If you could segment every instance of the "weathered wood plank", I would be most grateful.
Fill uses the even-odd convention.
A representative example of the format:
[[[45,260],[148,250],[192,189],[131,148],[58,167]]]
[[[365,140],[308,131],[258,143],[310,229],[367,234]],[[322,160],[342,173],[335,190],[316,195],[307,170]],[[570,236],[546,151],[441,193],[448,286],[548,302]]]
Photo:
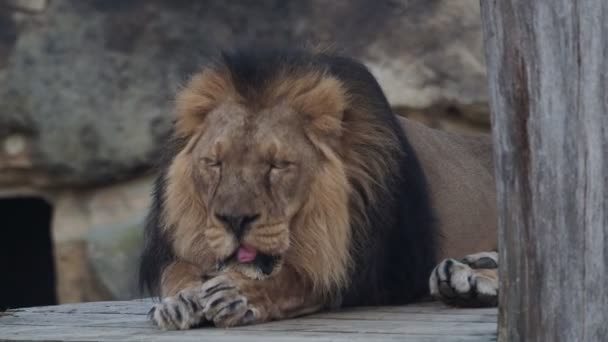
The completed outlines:
[[[608,0],[481,0],[493,125],[499,210],[500,292],[499,329],[500,341],[606,341],[608,334],[608,205],[606,198],[608,175]]]
[[[147,320],[146,314],[152,302],[146,299],[124,302],[102,302],[32,308],[10,311],[8,315],[0,318],[0,340],[19,341],[130,341],[145,340],[149,342],[166,341],[199,341],[203,340],[224,341],[290,341],[415,341],[496,341],[496,309],[453,309],[434,302],[410,306],[357,308],[336,312],[330,312],[289,320],[229,329],[203,328],[187,331],[160,331]]]

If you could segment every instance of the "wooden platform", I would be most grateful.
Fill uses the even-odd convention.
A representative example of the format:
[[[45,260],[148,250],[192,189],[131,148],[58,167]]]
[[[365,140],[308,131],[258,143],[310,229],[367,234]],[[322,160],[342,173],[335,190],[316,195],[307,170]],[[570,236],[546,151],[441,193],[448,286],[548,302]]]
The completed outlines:
[[[168,341],[172,342],[193,341],[233,341],[237,342],[282,341],[288,342],[313,341],[496,341],[497,309],[460,309],[450,308],[437,303],[428,303],[397,307],[356,308],[344,311],[323,313],[290,320],[229,329],[203,328],[186,331],[161,331],[145,318],[151,305],[151,301],[147,299],[123,302],[102,302],[30,308],[0,313],[0,341],[145,341],[149,342]]]

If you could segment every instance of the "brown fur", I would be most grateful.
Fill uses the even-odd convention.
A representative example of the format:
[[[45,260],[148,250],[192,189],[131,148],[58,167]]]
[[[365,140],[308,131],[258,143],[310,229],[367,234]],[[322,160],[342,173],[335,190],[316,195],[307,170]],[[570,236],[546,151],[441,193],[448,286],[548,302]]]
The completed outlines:
[[[366,165],[364,160],[345,166],[341,156],[331,147],[311,135],[312,142],[330,162],[315,175],[315,181],[311,186],[309,199],[292,223],[291,249],[284,261],[309,278],[319,292],[326,292],[345,285],[348,266],[349,228],[347,168],[352,172],[357,172],[363,177],[371,177],[362,167]],[[211,269],[214,256],[209,255],[210,245],[226,244],[227,253],[232,252],[234,246],[224,238],[225,230],[221,227],[214,226],[201,229],[207,220],[206,208],[194,192],[192,181],[194,177],[192,161],[190,154],[198,132],[202,129],[205,115],[226,101],[244,104],[242,99],[235,91],[229,80],[217,70],[208,71],[194,77],[180,95],[177,102],[178,115],[177,133],[190,139],[188,146],[178,154],[169,171],[166,204],[166,226],[172,229],[173,242],[178,256],[196,264],[207,264]],[[259,108],[284,103],[303,115],[308,128],[318,134],[341,134],[341,117],[347,101],[339,81],[334,78],[316,74],[311,74],[293,79],[282,78],[276,85],[269,87],[265,100],[255,104],[247,104],[249,108]]]
[[[496,195],[495,191],[491,139],[487,136],[464,136],[429,128],[419,123],[401,118],[401,124],[414,148],[427,177],[433,205],[437,214],[440,235],[438,259],[453,257],[462,257],[473,252],[497,250]]]
[[[360,180],[360,184],[366,187],[382,182],[383,174],[391,171],[390,160],[352,154],[348,149],[322,139],[328,136],[343,136],[341,144],[347,146],[354,142],[390,147],[394,138],[380,128],[362,124],[357,126],[357,115],[366,107],[352,108],[339,80],[316,72],[295,77],[280,77],[256,103],[247,103],[236,91],[229,78],[220,70],[209,69],[194,76],[177,98],[177,134],[189,139],[188,145],[178,154],[169,170],[165,212],[166,226],[172,229],[173,241],[178,257],[196,264],[206,264],[210,269],[215,258],[209,252],[211,243],[217,247],[223,243],[227,254],[233,251],[235,246],[224,238],[224,228],[215,226],[206,226],[207,212],[199,197],[193,191],[197,188],[191,184],[194,177],[191,152],[202,129],[221,129],[203,125],[206,114],[227,102],[253,110],[280,105],[288,106],[301,114],[303,123],[310,132],[308,136],[314,146],[328,161],[325,166],[317,171],[306,202],[292,222],[291,235],[291,248],[284,261],[308,277],[318,292],[327,294],[346,285],[349,265],[350,225],[353,219],[367,219],[363,217],[349,217],[348,199],[351,194],[347,178],[348,174]],[[353,121],[349,130],[341,130],[343,120]],[[370,200],[375,200],[373,190],[365,189]],[[347,107],[351,107],[347,118],[341,117]],[[363,206],[362,200],[356,205]]]
[[[238,304],[247,303],[229,319],[213,320],[218,325],[242,324],[250,311],[255,310],[255,322],[288,317],[314,311],[342,300],[343,291],[349,288],[356,268],[354,255],[366,255],[367,241],[385,241],[396,235],[398,244],[405,237],[392,232],[371,231],[372,223],[385,222],[379,215],[390,211],[369,211],[368,207],[383,208],[396,178],[404,169],[403,160],[419,163],[415,157],[397,159],[408,146],[395,128],[373,116],[382,106],[348,87],[343,80],[321,68],[281,69],[262,88],[244,88],[224,66],[213,66],[195,75],[177,96],[175,138],[185,142],[176,152],[164,176],[165,188],[161,195],[161,232],[171,246],[172,259],[163,269],[160,286],[162,295],[172,299],[153,313],[158,325],[168,324],[160,312],[175,312],[167,307],[182,305],[174,297],[196,298],[215,295],[210,284],[216,282],[227,289],[225,297]],[[491,217],[496,212],[491,200],[491,159],[486,161],[485,142],[456,138],[416,127],[405,119],[402,125],[429,181],[431,201],[437,213],[444,251],[486,249],[492,237]],[[383,252],[383,246],[375,246],[374,285],[375,297],[369,302],[382,302],[392,298],[411,298],[397,295],[392,287],[378,288],[378,279],[391,279],[382,262],[393,255]],[[268,275],[250,264],[234,261],[235,254],[243,245],[252,246],[261,254],[280,258]],[[249,228],[239,235],[225,223],[225,213],[251,218]],[[421,264],[432,262],[429,248],[405,254]],[[409,187],[416,182],[424,185],[412,189],[417,197],[426,186],[415,170],[407,174]],[[408,210],[426,208],[425,197],[419,203],[407,198]],[[190,327],[202,314],[195,312],[180,327]],[[403,224],[400,218],[386,221],[391,228]],[[469,188],[481,183],[482,191],[472,195]],[[429,243],[428,234],[407,228]],[[424,211],[418,219],[424,230],[427,218]],[[410,275],[419,277],[427,266],[421,266]],[[482,215],[475,215],[476,206],[482,208]],[[452,241],[464,242],[458,247],[453,247]],[[358,289],[351,296],[362,296]],[[439,155],[447,160],[442,166]],[[410,261],[401,256],[399,263]],[[365,91],[376,91],[372,85]],[[378,239],[371,234],[384,234]]]
[[[171,264],[165,269],[161,282],[162,283],[161,287],[163,291],[161,294],[162,297],[168,297],[177,295],[181,290],[198,286],[201,282],[204,276],[199,268],[194,264],[181,261],[179,262],[175,262]]]

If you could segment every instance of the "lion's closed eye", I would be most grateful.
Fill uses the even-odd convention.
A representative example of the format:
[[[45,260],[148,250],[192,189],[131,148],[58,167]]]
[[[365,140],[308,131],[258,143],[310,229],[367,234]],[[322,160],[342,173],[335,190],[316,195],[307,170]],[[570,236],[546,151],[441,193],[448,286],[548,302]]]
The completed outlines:
[[[208,167],[220,167],[222,163],[219,159],[214,158],[210,157],[203,157],[202,160],[203,164]]]
[[[270,166],[272,170],[280,170],[278,171],[286,170],[296,165],[295,164],[295,163],[290,161],[284,160],[275,160],[270,163]]]

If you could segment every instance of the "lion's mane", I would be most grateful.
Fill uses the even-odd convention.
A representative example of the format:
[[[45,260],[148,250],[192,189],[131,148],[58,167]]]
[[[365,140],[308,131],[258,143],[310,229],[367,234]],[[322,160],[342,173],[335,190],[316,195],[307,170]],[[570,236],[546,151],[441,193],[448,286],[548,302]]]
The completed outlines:
[[[200,232],[190,228],[205,219],[206,211],[192,195],[197,185],[193,183],[192,168],[180,155],[186,153],[192,137],[204,126],[205,114],[227,98],[260,108],[283,100],[308,119],[303,120],[311,132],[311,142],[326,159],[325,167],[315,176],[309,197],[291,227],[291,243],[284,262],[309,279],[317,291],[329,296],[328,300],[341,305],[401,304],[427,294],[428,276],[435,264],[434,221],[425,179],[417,158],[377,82],[364,65],[352,59],[323,52],[312,52],[301,50],[240,50],[227,53],[195,76],[177,96],[177,117],[171,137],[166,145],[145,232],[145,246],[140,269],[140,280],[152,293],[157,293],[163,269],[179,254],[189,247],[179,241],[203,244]],[[314,137],[329,131],[340,131],[335,144],[328,144]]]

